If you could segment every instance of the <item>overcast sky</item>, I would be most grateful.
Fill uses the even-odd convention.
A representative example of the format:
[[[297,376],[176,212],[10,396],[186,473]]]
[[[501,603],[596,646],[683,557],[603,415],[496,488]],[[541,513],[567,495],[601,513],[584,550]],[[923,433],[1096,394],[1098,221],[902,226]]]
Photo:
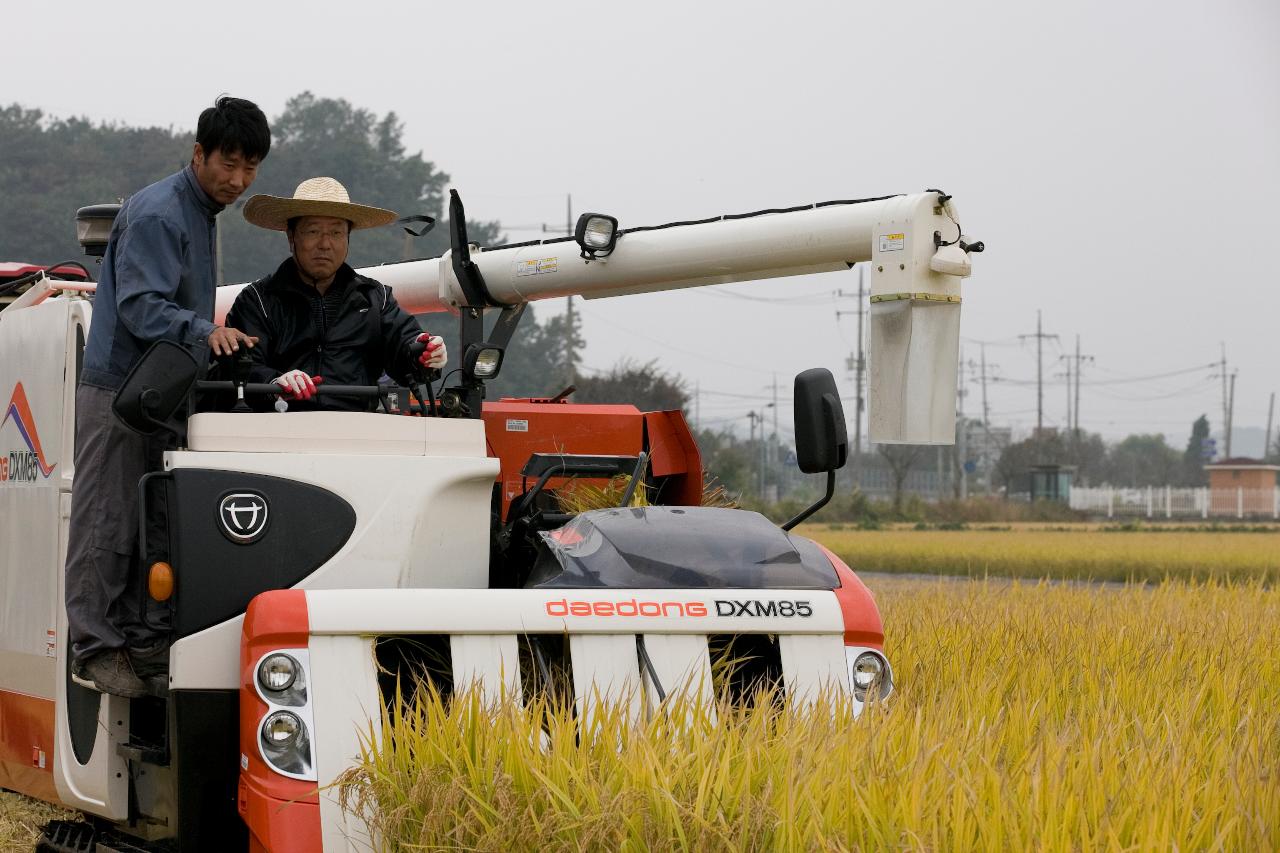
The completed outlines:
[[[1137,431],[1165,432],[1180,445],[1202,411],[1221,427],[1221,384],[1210,377],[1222,343],[1236,380],[1236,427],[1266,425],[1268,394],[1280,389],[1280,5],[1272,0],[1202,2],[938,3],[548,3],[114,3],[66,1],[7,5],[0,99],[67,115],[187,128],[220,91],[251,98],[273,116],[302,89],[403,118],[406,143],[451,175],[472,216],[515,226],[564,221],[566,192],[576,209],[609,212],[629,226],[825,200],[942,188],[954,194],[965,230],[988,244],[964,290],[964,358],[978,360],[980,340],[1000,382],[987,388],[993,421],[1028,429],[1036,418],[1034,341],[1019,341],[1044,316],[1047,377],[1064,370],[1057,358],[1080,338],[1088,363],[1082,390],[1081,425],[1113,438]],[[766,403],[775,374],[786,400],[794,372],[826,364],[852,394],[844,365],[856,333],[853,320],[834,315],[855,305],[831,294],[858,286],[853,272],[585,303],[586,366],[603,370],[622,357],[655,358],[700,386],[702,421],[746,426],[746,411]],[[1046,422],[1065,422],[1066,389],[1058,377],[1046,386]],[[976,382],[965,403],[969,412],[981,410]],[[1139,383],[1114,381],[1184,371]]]

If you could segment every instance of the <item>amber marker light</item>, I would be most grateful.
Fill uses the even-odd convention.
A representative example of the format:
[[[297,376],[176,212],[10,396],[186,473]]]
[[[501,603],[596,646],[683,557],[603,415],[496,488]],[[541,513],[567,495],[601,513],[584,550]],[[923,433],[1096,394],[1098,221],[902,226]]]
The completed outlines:
[[[174,587],[174,576],[172,567],[168,562],[158,561],[150,566],[148,577],[148,591],[152,599],[159,602],[163,602],[169,600],[173,593]]]

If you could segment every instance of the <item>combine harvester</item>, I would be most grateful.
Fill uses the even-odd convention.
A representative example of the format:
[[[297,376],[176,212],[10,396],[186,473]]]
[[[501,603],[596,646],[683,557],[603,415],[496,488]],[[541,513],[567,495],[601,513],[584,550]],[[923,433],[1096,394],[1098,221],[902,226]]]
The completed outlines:
[[[571,295],[596,298],[830,271],[871,262],[870,437],[875,442],[950,443],[953,439],[961,280],[980,244],[965,244],[950,196],[928,192],[623,229],[609,216],[584,214],[574,237],[485,249],[467,243],[461,200],[451,198],[451,250],[440,258],[368,268],[411,313],[453,311],[461,326],[460,379],[436,390],[423,376],[397,377],[398,387],[320,389],[372,397],[382,411],[263,413],[243,404],[280,390],[232,378],[205,382],[185,350],[161,343],[152,349],[118,394],[116,412],[139,432],[175,429],[193,394],[220,389],[233,411],[200,411],[185,420],[185,444],[139,484],[145,558],[138,567],[149,619],[168,618],[173,639],[168,691],[132,701],[87,690],[70,679],[62,569],[67,548],[76,383],[93,306],[85,287],[42,276],[0,314],[0,392],[8,398],[0,431],[0,786],[77,809],[94,819],[87,825],[50,824],[41,846],[51,850],[345,850],[371,847],[362,824],[340,808],[332,783],[356,761],[361,743],[396,696],[396,674],[427,673],[445,694],[472,688],[492,697],[530,695],[559,686],[588,717],[592,701],[620,701],[644,717],[677,692],[709,703],[716,688],[738,697],[767,682],[801,703],[825,690],[847,694],[856,709],[893,689],[878,609],[855,573],[822,546],[786,531],[830,499],[848,451],[840,398],[829,371],[805,370],[795,382],[796,456],[803,472],[827,474],[826,498],[781,528],[752,511],[702,507],[703,473],[698,449],[681,414],[549,399],[482,401],[527,302]],[[602,483],[623,473],[645,488],[649,505],[564,514],[554,495],[575,477]],[[713,689],[711,660],[730,646],[750,661]],[[104,241],[110,212],[81,222],[87,251]],[[169,506],[162,535],[145,527],[161,499]],[[238,288],[223,288],[218,312],[225,312]]]

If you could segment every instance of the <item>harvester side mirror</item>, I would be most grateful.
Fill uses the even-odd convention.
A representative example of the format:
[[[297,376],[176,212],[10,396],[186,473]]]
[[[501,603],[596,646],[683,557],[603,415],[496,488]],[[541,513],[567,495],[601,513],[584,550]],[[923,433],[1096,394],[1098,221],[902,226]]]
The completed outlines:
[[[844,466],[848,457],[848,442],[842,404],[832,373],[824,368],[814,368],[797,375],[794,386],[794,407],[797,466],[805,473],[828,473],[826,494],[818,501],[781,526],[785,530],[790,530],[827,504],[834,495],[836,470]]]
[[[135,432],[149,436],[172,429],[168,422],[191,392],[197,378],[198,368],[196,360],[186,349],[175,343],[163,340],[154,343],[132,369],[117,392],[112,405],[113,411],[123,424]]]
[[[797,375],[794,386],[794,409],[797,464],[803,473],[818,473],[836,470],[844,466],[848,456],[848,442],[843,410],[836,384],[830,371],[824,368],[813,368]]]

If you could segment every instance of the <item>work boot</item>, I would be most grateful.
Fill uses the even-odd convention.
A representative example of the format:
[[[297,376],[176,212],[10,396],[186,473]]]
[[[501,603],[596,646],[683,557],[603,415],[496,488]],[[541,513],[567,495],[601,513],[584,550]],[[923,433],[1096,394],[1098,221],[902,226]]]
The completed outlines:
[[[147,649],[130,649],[128,654],[133,670],[138,677],[144,681],[152,695],[163,696],[167,690],[171,645],[167,642],[161,642]]]
[[[72,680],[80,685],[100,692],[132,699],[148,695],[147,685],[136,675],[130,663],[128,654],[121,648],[97,653],[84,660],[76,660],[72,667]]]

